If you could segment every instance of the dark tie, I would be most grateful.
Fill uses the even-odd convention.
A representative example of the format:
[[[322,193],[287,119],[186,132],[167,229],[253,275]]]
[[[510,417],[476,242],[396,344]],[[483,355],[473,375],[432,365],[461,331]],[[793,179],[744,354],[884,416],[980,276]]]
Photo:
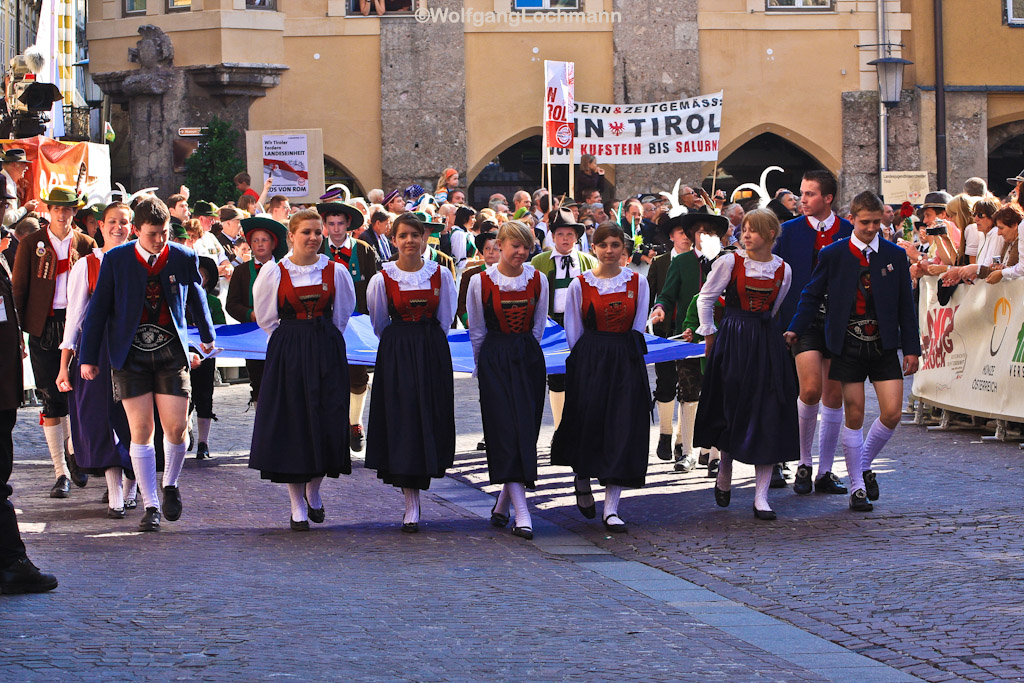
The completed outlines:
[[[331,252],[333,256],[337,256],[342,250],[342,247],[337,247],[333,245],[330,245]]]
[[[150,268],[152,268],[157,260],[157,256],[155,255],[150,255],[148,259],[148,263]]]
[[[872,250],[870,246],[866,246],[863,251],[865,259],[869,264],[871,259]]]
[[[566,255],[561,257],[562,265],[566,272],[566,275],[569,275],[571,267],[573,262],[571,256]]]
[[[818,230],[821,232],[825,232],[827,229],[827,225],[824,221],[820,221],[818,225]]]

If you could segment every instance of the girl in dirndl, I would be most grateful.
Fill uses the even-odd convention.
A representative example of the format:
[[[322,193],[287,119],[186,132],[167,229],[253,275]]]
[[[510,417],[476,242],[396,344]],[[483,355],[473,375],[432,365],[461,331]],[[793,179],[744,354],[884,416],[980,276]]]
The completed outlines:
[[[125,519],[127,508],[135,508],[135,487],[128,447],[131,441],[127,418],[120,402],[114,400],[106,336],[101,341],[98,376],[92,380],[83,380],[74,357],[81,337],[82,326],[90,299],[94,290],[104,256],[107,251],[126,242],[131,230],[131,211],[125,203],[115,202],[105,208],[100,226],[103,246],[76,263],[69,276],[67,314],[61,356],[61,367],[55,384],[61,392],[70,392],[71,433],[79,467],[89,474],[104,475],[107,486],[107,517],[114,519]],[[130,495],[125,496],[126,487]]]
[[[454,390],[451,356],[446,334],[453,321],[457,303],[457,294],[451,271],[422,256],[428,245],[425,225],[413,213],[404,213],[393,222],[390,235],[398,255],[397,260],[385,263],[381,271],[373,276],[367,288],[367,304],[374,330],[379,339],[366,445],[366,467],[377,471],[378,478],[403,490],[405,505],[402,532],[417,533],[420,515],[420,491],[429,488],[431,478],[441,478],[453,464],[455,447]]]
[[[275,265],[261,268],[253,288],[253,305],[257,323],[270,337],[254,426],[249,468],[261,470],[261,478],[287,484],[291,507],[290,529],[308,532],[310,522],[323,523],[326,511],[319,491],[324,477],[351,473],[348,430],[338,428],[335,416],[348,414],[349,382],[347,358],[343,333],[355,306],[355,292],[350,274],[320,253],[323,226],[318,212],[306,209],[292,215],[288,227],[293,252]]]
[[[469,330],[476,366],[490,482],[503,485],[491,514],[491,523],[499,528],[508,525],[510,502],[515,508],[514,535],[530,540],[534,536],[526,499],[525,487],[534,488],[537,477],[537,444],[544,407],[546,368],[540,345],[547,319],[548,281],[533,266],[524,263],[532,251],[535,239],[532,229],[518,221],[508,221],[498,230],[499,261],[471,279],[467,299]]]
[[[651,395],[645,362],[646,346],[643,335],[648,315],[649,290],[647,280],[635,272],[621,267],[626,238],[621,228],[613,223],[604,223],[593,232],[592,243],[599,265],[574,279],[568,288],[564,324],[570,354],[566,362],[565,411],[552,443],[551,464],[573,467],[578,508],[588,519],[597,515],[590,480],[596,477],[605,488],[603,524],[612,533],[626,533],[628,528],[617,512],[622,489],[644,486],[649,452]]]
[[[782,331],[774,316],[791,286],[791,267],[770,250],[782,230],[777,217],[769,210],[760,209],[747,213],[742,224],[741,244],[745,250],[719,256],[698,297],[699,326],[696,332],[705,337],[707,361],[696,419],[695,443],[702,448],[718,447],[722,456],[715,488],[715,500],[722,508],[730,504],[733,460],[755,466],[754,515],[761,520],[776,519],[767,499],[773,465],[799,452],[798,419],[796,409],[797,387],[792,357],[785,344]],[[725,293],[724,316],[718,329],[714,322],[714,304]]]

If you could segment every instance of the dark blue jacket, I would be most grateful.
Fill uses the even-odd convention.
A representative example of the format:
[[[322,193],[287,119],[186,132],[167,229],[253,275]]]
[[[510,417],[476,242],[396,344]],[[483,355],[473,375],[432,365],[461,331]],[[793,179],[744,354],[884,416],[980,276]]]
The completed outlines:
[[[787,295],[779,309],[778,318],[784,328],[789,325],[795,314],[802,290],[810,280],[814,264],[814,249],[818,232],[810,226],[806,217],[801,216],[782,224],[782,231],[773,248],[773,252],[781,257],[792,269],[792,283]],[[835,240],[847,238],[852,234],[853,226],[848,220],[837,217],[840,222],[839,230]]]
[[[98,365],[100,342],[106,329],[111,366],[115,369],[122,368],[130,350],[133,338],[142,318],[147,280],[147,269],[136,259],[136,242],[132,241],[111,250],[105,255],[83,325],[80,353],[82,364]],[[187,358],[188,342],[185,308],[187,302],[203,342],[213,342],[215,335],[195,252],[175,243],[169,243],[168,261],[159,274],[169,310],[183,351]]]
[[[825,337],[829,351],[837,357],[842,354],[847,327],[856,299],[860,277],[860,260],[851,252],[849,239],[844,239],[820,250],[816,269],[800,296],[797,312],[788,329],[800,336],[806,331],[813,321],[827,291],[828,303],[825,325]],[[870,258],[871,288],[880,330],[882,345],[884,350],[901,349],[905,355],[920,355],[921,351],[918,321],[912,290],[908,259],[905,250],[879,237],[878,251]]]

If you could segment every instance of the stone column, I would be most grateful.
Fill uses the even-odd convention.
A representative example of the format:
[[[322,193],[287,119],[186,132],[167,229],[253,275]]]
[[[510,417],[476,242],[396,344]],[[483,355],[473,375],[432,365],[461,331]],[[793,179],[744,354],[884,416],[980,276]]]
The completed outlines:
[[[878,93],[874,90],[842,93],[842,167],[839,182],[840,187],[837,208],[849,204],[854,196],[866,190],[878,192],[880,188],[878,145]],[[916,90],[905,90],[902,94],[900,106],[889,109],[888,139],[889,143],[889,170],[922,170],[919,109]]]
[[[616,103],[631,104],[669,100],[700,95],[700,86],[697,13],[697,0],[676,0],[670,4],[658,0],[614,0],[614,10],[621,13],[622,21],[614,25],[613,36],[615,59],[614,90]],[[650,190],[654,186],[670,189],[677,178],[682,178],[684,184],[695,185],[700,183],[700,163],[679,163],[675,164],[659,164],[617,165],[615,170],[616,194],[618,198]]]
[[[437,179],[445,167],[453,167],[466,177],[467,167],[465,112],[465,63],[464,28],[460,22],[420,24],[414,18],[398,16],[380,20],[382,149],[382,176],[384,192],[416,183],[432,193]],[[462,2],[458,0],[430,0],[431,9],[461,12]]]

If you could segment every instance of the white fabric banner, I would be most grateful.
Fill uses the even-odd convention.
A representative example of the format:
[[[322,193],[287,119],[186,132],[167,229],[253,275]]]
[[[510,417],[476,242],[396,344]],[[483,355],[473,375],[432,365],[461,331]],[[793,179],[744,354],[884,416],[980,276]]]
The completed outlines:
[[[914,378],[913,393],[925,402],[957,412],[1012,421],[1024,421],[1024,280],[995,284],[959,285],[945,307],[937,302],[937,277],[926,277],[921,280],[920,326],[922,339],[921,368]]]
[[[545,61],[545,87],[544,122],[547,144],[552,147],[568,149],[572,147],[574,141],[570,118],[574,103],[574,62]]]
[[[682,100],[645,104],[596,104],[576,102],[574,106],[575,151],[557,149],[545,150],[545,163],[549,153],[551,162],[557,164],[578,163],[582,154],[594,154],[598,163],[623,164],[690,162],[716,160],[718,155],[722,114],[723,91]]]

